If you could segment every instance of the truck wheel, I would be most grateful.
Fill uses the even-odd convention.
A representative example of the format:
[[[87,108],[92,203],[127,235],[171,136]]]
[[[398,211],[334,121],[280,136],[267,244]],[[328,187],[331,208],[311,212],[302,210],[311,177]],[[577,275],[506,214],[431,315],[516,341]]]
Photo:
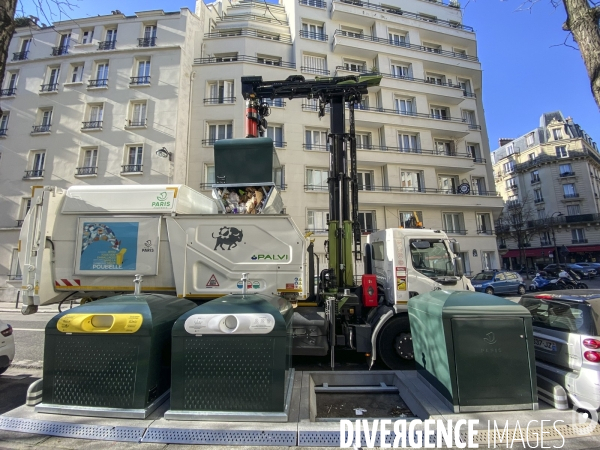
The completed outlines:
[[[379,334],[377,341],[377,359],[390,369],[395,370],[414,369],[414,356],[412,340],[410,329],[409,319],[407,315],[399,315],[386,322]]]

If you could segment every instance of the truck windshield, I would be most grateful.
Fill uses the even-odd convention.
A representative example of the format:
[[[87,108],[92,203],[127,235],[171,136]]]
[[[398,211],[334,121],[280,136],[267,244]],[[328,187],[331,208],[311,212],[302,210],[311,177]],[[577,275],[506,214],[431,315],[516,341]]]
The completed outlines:
[[[413,245],[416,241],[410,240],[410,249],[413,267],[422,274],[430,278],[435,278],[443,276],[454,276],[454,267],[453,262],[445,244],[443,240],[426,240],[420,239],[417,244]],[[425,242],[429,243],[429,248],[421,248],[426,246]]]

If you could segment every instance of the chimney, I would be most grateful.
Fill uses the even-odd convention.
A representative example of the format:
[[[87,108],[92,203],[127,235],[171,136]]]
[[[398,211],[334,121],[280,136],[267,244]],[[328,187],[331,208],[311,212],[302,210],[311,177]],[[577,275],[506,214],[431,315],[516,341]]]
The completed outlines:
[[[501,147],[513,141],[515,139],[511,138],[500,138],[499,141],[499,146]]]

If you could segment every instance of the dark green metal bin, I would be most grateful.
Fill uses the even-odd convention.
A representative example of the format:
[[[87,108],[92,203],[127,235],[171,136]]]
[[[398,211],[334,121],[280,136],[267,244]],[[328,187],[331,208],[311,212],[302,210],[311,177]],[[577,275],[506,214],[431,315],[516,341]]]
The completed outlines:
[[[282,298],[256,294],[246,295],[232,294],[206,303],[181,316],[173,327],[172,378],[170,409],[165,415],[165,419],[188,420],[267,421],[287,421],[293,375],[291,364],[291,326],[293,310],[289,302]]]
[[[60,313],[46,324],[45,337],[42,403],[36,406],[36,412],[107,417],[144,418],[168,398],[168,391],[170,386],[171,334],[173,324],[178,317],[196,306],[194,302],[170,296],[149,294],[117,296],[95,301]]]
[[[215,170],[215,184],[233,185],[238,184],[265,184],[269,182],[275,182],[274,170],[281,167],[271,138],[240,139],[223,139],[215,141],[214,146]]]
[[[433,387],[435,392],[456,412],[532,409],[538,409],[532,319],[527,309],[509,300],[487,294],[461,291],[434,291],[409,299],[408,308],[415,359],[419,376]]]

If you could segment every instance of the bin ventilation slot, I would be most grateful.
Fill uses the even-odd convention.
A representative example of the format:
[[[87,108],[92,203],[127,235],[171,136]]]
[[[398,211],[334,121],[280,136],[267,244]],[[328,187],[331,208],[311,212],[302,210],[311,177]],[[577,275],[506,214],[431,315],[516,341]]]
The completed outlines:
[[[146,434],[142,439],[142,442],[164,443],[187,444],[224,445],[254,445],[277,446],[296,446],[296,431],[259,431],[207,430],[173,429],[149,428]]]
[[[398,387],[392,386],[388,386],[382,381],[379,386],[331,386],[327,383],[325,383],[321,386],[315,386],[314,391],[322,393],[399,393]]]

